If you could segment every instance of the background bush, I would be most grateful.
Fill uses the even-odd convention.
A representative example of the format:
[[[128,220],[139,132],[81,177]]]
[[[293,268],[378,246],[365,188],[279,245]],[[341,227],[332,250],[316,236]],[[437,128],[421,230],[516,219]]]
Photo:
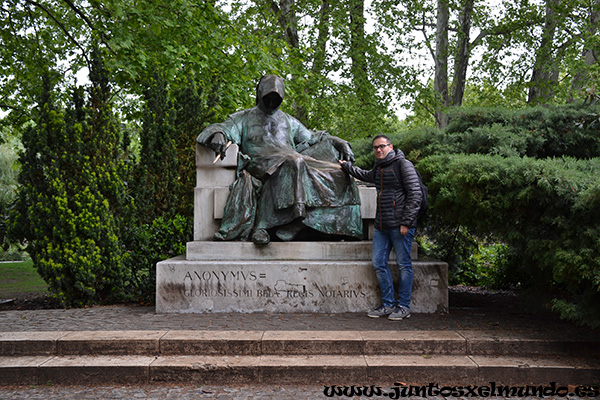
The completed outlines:
[[[5,130],[0,136],[0,261],[23,260],[26,256],[23,244],[15,242],[11,242],[6,235],[9,222],[8,216],[17,195],[19,165],[17,153],[13,150],[20,147],[17,139],[9,135]]]
[[[518,269],[522,287],[532,294],[531,298],[545,303],[552,302],[565,318],[583,314],[600,315],[599,288],[600,282],[600,243],[597,239],[600,234],[600,186],[597,177],[600,172],[600,159],[580,160],[569,158],[539,160],[528,158],[481,155],[429,156],[418,165],[430,179],[429,186],[433,199],[431,209],[444,224],[465,226],[479,237],[494,236],[510,246],[512,255],[511,268]],[[598,326],[600,319],[596,317],[584,321]]]

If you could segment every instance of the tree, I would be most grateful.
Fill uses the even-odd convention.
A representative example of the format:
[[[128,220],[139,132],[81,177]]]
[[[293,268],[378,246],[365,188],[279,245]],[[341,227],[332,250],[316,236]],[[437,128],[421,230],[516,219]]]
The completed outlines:
[[[74,82],[74,74],[84,66],[89,66],[89,58],[79,38],[83,35],[84,28],[82,23],[68,11],[68,6],[63,2],[40,2],[29,0],[3,0],[0,9],[0,91],[0,109],[9,114],[2,119],[2,123],[21,129],[22,125],[31,119],[31,113],[40,92],[40,77],[46,74],[61,88],[56,99],[59,104],[65,104],[68,96],[61,95],[69,92],[65,88]],[[61,60],[69,60],[69,63],[60,63]]]
[[[540,5],[535,3],[522,3],[515,5],[507,1],[504,6],[506,11],[497,24],[499,35],[487,38],[488,55],[477,69],[478,73],[492,74],[507,87],[513,87],[519,90],[527,90],[528,96],[522,101],[531,104],[560,104],[575,98],[583,99],[588,95],[578,93],[572,89],[582,83],[581,78],[585,76],[584,85],[591,88],[598,84],[600,77],[595,75],[593,71],[597,68],[597,60],[589,59],[590,64],[585,62],[586,49],[593,49],[597,40],[598,25],[593,22],[598,8],[597,2],[548,0]]]
[[[138,98],[142,95],[140,84],[149,78],[152,63],[161,65],[169,81],[182,72],[192,75],[200,85],[213,88],[215,83],[230,95],[221,98],[220,107],[214,110],[221,117],[248,104],[247,91],[252,89],[257,75],[275,63],[272,57],[267,55],[256,36],[239,30],[213,2],[198,3],[190,0],[178,0],[161,4],[141,1],[134,6],[123,0],[92,1],[70,0],[19,1],[15,0],[4,0],[0,9],[0,55],[1,109],[11,112],[4,122],[22,124],[29,120],[29,114],[35,102],[35,83],[44,71],[54,71],[57,84],[62,90],[76,82],[75,74],[83,68],[90,68],[91,43],[95,42],[110,55],[104,60],[116,90],[112,93],[122,105],[121,110],[131,121],[139,118]],[[56,98],[64,105],[68,99]]]
[[[11,237],[29,241],[28,251],[38,271],[53,293],[64,306],[77,306],[124,300],[129,277],[122,262],[123,256],[118,237],[119,225],[114,215],[119,196],[125,192],[118,174],[117,139],[119,137],[111,109],[109,89],[99,56],[94,54],[91,77],[92,83],[88,107],[84,105],[83,90],[73,90],[73,99],[66,110],[57,107],[53,98],[53,87],[48,75],[44,76],[43,84],[38,103],[38,119],[24,132],[23,141],[25,149],[20,158],[22,169],[19,176],[20,188],[11,227]]]
[[[529,92],[529,102],[562,103],[575,93],[572,82],[584,82],[591,91],[600,77],[595,72],[598,64],[591,51],[583,50],[597,48],[598,27],[597,18],[598,2],[548,0],[542,4],[526,0],[518,3],[510,1],[495,5],[467,0],[452,2],[430,0],[425,2],[407,1],[374,1],[378,26],[397,47],[396,58],[404,71],[409,71],[413,79],[397,80],[395,84],[399,94],[411,97],[415,115],[422,115],[424,110],[435,117],[436,125],[441,128],[445,126],[445,114],[448,107],[463,106],[466,92],[478,94],[474,97],[466,97],[469,102],[473,100],[513,106],[525,106]]]
[[[284,107],[311,129],[325,129],[336,135],[347,138],[366,136],[385,131],[388,119],[394,118],[389,106],[392,96],[389,84],[397,74],[386,52],[381,50],[378,35],[366,33],[366,13],[364,0],[339,0],[257,1],[234,3],[232,15],[235,25],[247,32],[251,31],[262,38],[262,45],[283,61],[269,72],[286,77],[286,99]]]
[[[450,101],[448,93],[448,53],[449,49],[448,38],[449,5],[447,0],[438,0],[437,19],[435,40],[435,68],[434,89],[439,98],[440,107],[436,109],[436,125],[441,128],[444,128],[448,122],[444,109],[450,105]]]
[[[544,23],[539,46],[536,52],[536,57],[531,76],[531,83],[527,103],[534,104],[547,101],[554,96],[554,91],[553,86],[557,83],[559,74],[554,45],[558,21],[557,9],[562,0],[546,0]]]
[[[469,64],[470,51],[471,49],[470,36],[474,7],[474,0],[464,0],[462,6],[458,20],[457,49],[454,65],[454,75],[451,90],[451,104],[454,106],[461,106],[463,100],[467,77],[467,71]]]
[[[579,98],[593,99],[593,96],[597,96],[595,89],[597,85],[593,83],[598,81],[599,74],[598,69],[600,61],[600,41],[598,40],[600,27],[600,0],[594,0],[589,3],[589,10],[585,29],[586,34],[583,44],[582,55],[579,61],[575,60],[574,74],[569,99],[571,101],[578,97]]]

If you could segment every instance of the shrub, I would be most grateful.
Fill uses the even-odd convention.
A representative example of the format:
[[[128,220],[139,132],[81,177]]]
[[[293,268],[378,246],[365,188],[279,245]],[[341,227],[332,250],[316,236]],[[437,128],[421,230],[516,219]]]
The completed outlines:
[[[125,253],[125,263],[130,266],[134,288],[133,294],[135,301],[154,302],[156,283],[156,263],[163,260],[185,253],[187,240],[191,237],[193,224],[192,219],[179,215],[172,218],[159,217],[147,224],[131,225],[125,233],[124,241],[128,244],[129,248]]]
[[[458,139],[457,146],[453,152],[518,155],[540,158],[570,156],[578,158],[590,158],[600,156],[600,140],[598,133],[600,126],[600,107],[596,105],[585,105],[578,102],[568,105],[545,107],[538,107],[516,110],[489,108],[455,108],[449,114],[450,121],[445,134],[451,137],[455,135]],[[502,151],[493,150],[494,146],[506,149]],[[466,150],[461,144],[466,142]]]
[[[125,191],[119,175],[118,150],[119,137],[109,101],[110,95],[101,63],[96,57],[91,73],[92,87],[87,108],[81,90],[74,90],[73,101],[65,111],[53,103],[52,86],[48,79],[44,79],[44,86],[38,104],[38,116],[35,124],[25,131],[23,138],[24,150],[20,157],[22,168],[18,178],[21,184],[15,209],[11,219],[11,235],[15,238],[29,241],[28,250],[38,271],[56,297],[67,307],[121,301],[127,299],[129,275],[124,267],[118,235],[119,222],[113,212],[119,206]]]
[[[477,286],[498,289],[508,289],[514,287],[517,282],[512,281],[509,272],[509,249],[507,245],[496,243],[488,244],[484,243],[478,244],[476,250],[454,270],[449,279],[451,284],[459,284]]]
[[[8,225],[8,214],[16,198],[18,178],[18,157],[16,148],[17,146],[16,139],[0,136],[0,232],[0,260],[21,260],[23,257],[23,250],[18,243],[11,243],[6,236]]]
[[[426,157],[418,166],[429,179],[429,189],[432,196],[431,211],[446,226],[464,226],[479,237],[494,236],[511,247],[511,253],[518,258],[512,258],[511,269],[520,269],[523,287],[549,295],[544,298],[537,295],[537,300],[560,311],[562,316],[595,326],[600,326],[600,303],[594,301],[599,297],[600,279],[600,243],[597,239],[600,235],[600,185],[596,177],[600,174],[600,159],[580,160],[569,158],[536,160],[531,158],[490,156],[486,155],[442,155]],[[584,316],[597,316],[584,320],[578,319]]]

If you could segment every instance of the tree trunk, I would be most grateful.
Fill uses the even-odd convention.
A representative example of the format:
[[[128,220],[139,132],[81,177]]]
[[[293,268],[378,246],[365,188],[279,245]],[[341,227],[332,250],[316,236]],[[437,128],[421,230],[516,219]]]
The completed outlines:
[[[435,65],[434,88],[439,100],[439,104],[436,113],[436,124],[438,128],[442,129],[446,127],[448,123],[448,118],[444,109],[449,106],[448,87],[448,35],[449,13],[449,5],[448,0],[438,0],[436,32]]]
[[[329,0],[322,0],[320,11],[320,19],[318,25],[318,37],[316,42],[315,51],[313,62],[312,71],[315,74],[321,74],[325,65],[326,45],[329,37],[330,27],[330,17],[331,9]]]
[[[596,64],[600,61],[600,47],[592,41],[590,40],[583,50],[582,56],[585,66],[580,68],[575,72],[571,89],[570,97],[569,101],[573,101],[577,98],[587,98],[596,94],[589,85],[589,81],[590,81],[588,68]],[[590,12],[588,26],[588,34],[589,38],[597,37],[599,32],[600,18],[600,0],[594,0],[590,5]]]
[[[271,9],[284,33],[286,41],[292,49],[297,49],[299,46],[299,38],[298,33],[297,18],[294,7],[294,0],[280,0],[277,3],[275,0],[271,0],[270,5]],[[302,122],[306,122],[307,118],[307,113],[304,107],[303,107],[294,101],[292,105],[295,117]],[[300,70],[301,65],[293,69]],[[296,79],[292,75],[291,80]]]
[[[469,60],[470,50],[470,31],[472,19],[472,15],[474,6],[474,0],[464,0],[463,8],[459,17],[458,47],[455,61],[453,82],[451,88],[452,97],[450,103],[453,106],[460,106],[462,103],[466,82],[466,77]]]
[[[294,0],[281,0],[278,2],[271,0],[270,6],[272,10],[285,34],[286,41],[293,48],[298,48],[299,42],[296,13],[293,9],[294,4]]]
[[[350,46],[351,68],[351,73],[357,96],[360,102],[366,102],[370,101],[373,91],[368,76],[368,71],[366,55],[365,21],[364,10],[364,0],[348,0],[349,7],[350,27]]]
[[[554,93],[553,87],[558,81],[558,68],[554,54],[554,41],[557,24],[557,20],[556,9],[561,0],[546,0],[546,6],[545,23],[543,29],[539,48],[537,52],[531,79],[528,97],[528,104],[532,105],[544,102],[552,97]]]

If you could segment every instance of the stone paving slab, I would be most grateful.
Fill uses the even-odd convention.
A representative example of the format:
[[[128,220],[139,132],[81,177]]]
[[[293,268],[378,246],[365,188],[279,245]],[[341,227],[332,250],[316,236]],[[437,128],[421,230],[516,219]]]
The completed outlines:
[[[160,354],[170,355],[183,354],[196,354],[213,355],[224,354],[247,355],[256,355],[261,353],[261,342],[264,335],[264,331],[202,331],[185,330],[181,331],[168,331],[160,338]]]
[[[111,355],[153,355],[159,353],[159,340],[167,333],[163,331],[75,331],[63,336],[57,339],[57,349],[56,354],[65,355],[96,354]]]
[[[57,344],[58,340],[70,332],[57,331],[53,332],[0,332],[0,356],[37,355],[49,355],[57,353]]]
[[[259,371],[260,358],[249,356],[168,356],[164,357],[159,357],[150,364],[150,382],[177,382],[189,384],[247,384],[260,382]]]
[[[292,400],[325,399],[331,398],[324,395],[324,387],[317,385],[295,385],[291,386],[273,385],[197,385],[175,384],[162,385],[154,384],[132,385],[116,385],[103,384],[90,386],[81,385],[67,386],[47,386],[49,385],[18,387],[0,387],[0,398],[9,400],[88,400],[111,399],[120,400],[124,399],[173,400],[197,400],[201,399],[234,400]]]
[[[457,354],[462,355],[467,354],[466,340],[459,332],[453,331],[365,331],[360,333],[365,341],[365,354],[433,354]]]
[[[134,384],[147,383],[225,384],[316,384],[359,385],[392,382],[423,384],[434,382],[446,384],[484,384],[491,381],[506,384],[546,384],[553,381],[562,384],[597,384],[600,368],[599,363],[578,359],[562,359],[519,357],[502,357],[427,355],[388,356],[384,355],[352,356],[328,355],[296,355],[286,356],[267,355],[263,356],[170,356],[162,357],[130,356],[0,357],[0,385],[23,385],[51,383],[65,385],[71,384],[128,383]]]
[[[371,355],[375,354],[404,355],[542,355],[584,356],[594,358],[600,342],[583,342],[530,336],[530,334],[517,332],[500,334],[486,331],[221,331],[211,331],[175,330],[171,331],[99,331],[49,332],[0,332],[0,356],[35,355],[202,355],[307,355],[315,354],[332,355]],[[583,344],[588,344],[588,352],[583,352]]]
[[[40,384],[38,373],[39,371],[39,367],[52,358],[47,356],[32,356],[4,357],[0,356],[0,385],[33,385]]]
[[[420,356],[416,355],[396,356],[386,355],[373,355],[364,357],[369,368],[369,381],[386,382],[424,383],[433,382],[444,382],[444,384],[448,384],[464,382],[475,382],[478,376],[478,366],[467,356],[457,356],[437,355],[433,356],[425,355]]]
[[[508,353],[526,355],[541,355],[562,353],[563,354],[594,356],[600,356],[600,338],[591,339],[593,338],[562,337],[558,335],[554,338],[548,336],[548,333],[534,332],[487,331],[475,330],[462,330],[457,332],[466,339],[468,354],[492,355],[497,354]]]
[[[479,381],[484,382],[493,381],[497,383],[514,384],[514,382],[533,383],[544,383],[557,382],[561,384],[580,385],[598,384],[600,380],[600,359],[589,359],[562,357],[528,357],[506,356],[469,356],[477,364],[480,375]]]
[[[149,365],[156,358],[144,356],[67,356],[63,357],[25,356],[23,357],[0,357],[0,385],[41,385],[49,383],[72,384],[84,383],[89,384],[95,384],[108,382],[115,383],[148,383]]]
[[[343,382],[352,384],[356,382],[366,381],[367,377],[367,365],[364,356],[357,355],[353,356],[325,355],[303,355],[281,356],[268,355],[261,357],[260,369],[261,375],[261,383],[268,384],[289,384],[293,383],[318,384],[333,384]]]
[[[332,354],[346,355],[351,354],[363,354],[365,347],[365,343],[364,339],[359,331],[268,331],[263,334],[262,345],[263,354],[289,355]]]
[[[131,384],[148,382],[149,376],[149,366],[155,359],[155,357],[145,356],[118,356],[69,356],[53,357],[38,368],[36,372],[38,376],[38,383],[51,382],[63,384],[78,384],[84,382],[91,384],[96,384],[108,382],[119,384],[120,383],[127,383]]]

